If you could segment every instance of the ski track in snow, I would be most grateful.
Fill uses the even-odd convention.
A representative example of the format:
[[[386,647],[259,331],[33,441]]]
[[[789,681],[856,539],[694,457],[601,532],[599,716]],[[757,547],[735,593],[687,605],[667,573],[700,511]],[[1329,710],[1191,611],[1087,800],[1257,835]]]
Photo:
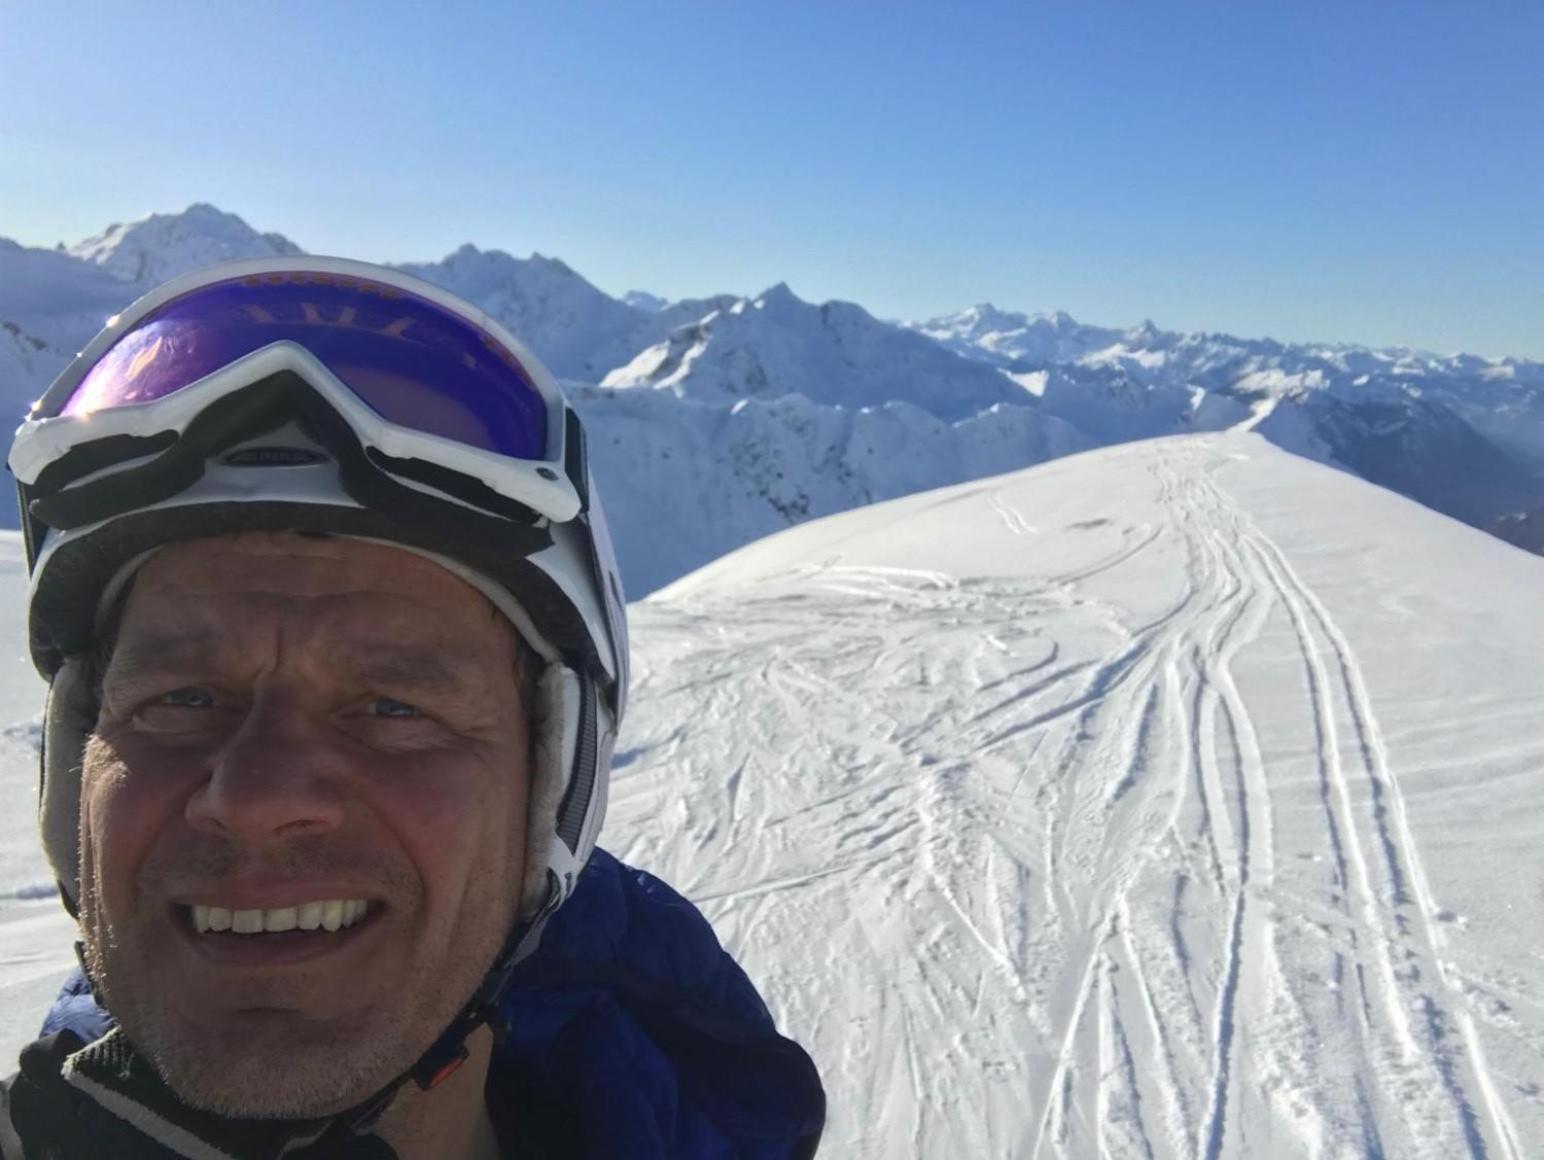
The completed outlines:
[[[1452,966],[1395,770],[1355,650],[1282,552],[1211,480],[1224,458],[1203,444],[1174,444],[1154,461],[1160,522],[1108,529],[1104,556],[1030,587],[898,569],[837,566],[800,570],[796,585],[640,605],[638,634],[651,642],[636,690],[635,759],[618,772],[607,834],[633,837],[621,853],[663,875],[701,905],[766,990],[779,1021],[813,1046],[831,1094],[831,1154],[872,1157],[1462,1157],[1518,1160],[1525,1155]],[[1165,546],[1183,554],[1185,586],[1169,609],[1139,624],[1099,586],[1139,555]],[[1005,497],[989,496],[1011,551],[1033,551],[1038,537]],[[702,722],[737,724],[717,748],[671,749]],[[946,630],[949,647],[911,647]]]

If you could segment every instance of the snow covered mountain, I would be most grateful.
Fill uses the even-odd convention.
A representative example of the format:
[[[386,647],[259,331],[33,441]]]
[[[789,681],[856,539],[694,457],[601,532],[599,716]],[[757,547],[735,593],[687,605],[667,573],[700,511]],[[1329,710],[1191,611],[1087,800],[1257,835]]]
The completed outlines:
[[[1176,334],[1147,323],[1125,331],[1085,326],[1065,315],[1025,316],[983,306],[909,326],[970,357],[998,366],[1038,396],[1045,411],[1071,423],[1097,442],[1118,442],[1166,434],[1244,426],[1257,429],[1291,450],[1340,466],[1469,523],[1504,536],[1516,536],[1531,518],[1544,517],[1544,362],[1314,344],[1287,344],[1215,334]]]
[[[473,300],[518,333],[575,392],[597,445],[623,449],[599,459],[598,470],[619,534],[622,568],[631,592],[642,594],[758,535],[852,506],[1033,463],[1088,446],[1092,441],[1060,421],[1041,415],[1032,396],[996,371],[943,350],[926,338],[880,322],[852,304],[808,305],[780,286],[751,301],[730,295],[636,306],[610,298],[560,261],[538,255],[525,259],[466,246],[441,261],[402,267]],[[0,404],[17,416],[106,318],[162,278],[211,260],[294,250],[292,244],[205,206],[116,228],[71,252],[0,247]],[[144,271],[146,280],[125,282],[121,275]]]
[[[258,233],[239,217],[205,203],[198,203],[179,214],[154,214],[126,224],[114,223],[101,234],[70,247],[68,253],[105,270],[122,282],[152,286],[188,271],[225,261],[302,253],[298,246],[278,233]]]
[[[299,253],[300,249],[282,235],[258,233],[238,217],[206,204],[196,204],[179,214],[153,214],[134,222],[113,225],[99,235],[67,248],[48,249],[25,247],[0,237],[0,411],[17,421],[58,371],[100,330],[106,319],[143,293],[168,278],[221,261]],[[4,523],[14,527],[14,515]]]
[[[625,293],[621,298],[624,303],[635,308],[651,313],[656,313],[665,309],[669,304],[668,300],[645,291],[633,290]]]
[[[1076,431],[1025,406],[996,406],[953,423],[904,401],[857,409],[818,403],[802,395],[744,399],[727,406],[682,399],[667,391],[580,387],[573,396],[591,434],[599,491],[605,498],[627,589],[634,596],[646,593],[748,541],[812,518],[933,487],[1002,472],[1076,451],[1089,445]]]
[[[469,244],[439,262],[402,264],[400,268],[472,300],[523,339],[558,377],[593,382],[630,356],[654,312],[646,312],[605,295],[560,260],[536,254],[521,260],[501,251],[481,251]]]
[[[853,303],[804,303],[783,284],[751,299],[728,295],[667,303],[647,295],[614,300],[555,257],[520,258],[467,245],[440,261],[403,266],[476,302],[519,334],[558,375],[574,385],[597,443],[624,449],[599,464],[616,525],[630,529],[620,557],[630,591],[637,596],[765,532],[847,507],[1027,465],[1087,447],[1189,432],[1252,428],[1292,451],[1337,465],[1532,548],[1544,514],[1544,364],[1169,333],[1149,323],[1126,330],[1087,326],[1062,313],[1029,317],[982,305],[946,318],[902,326],[881,322]],[[0,239],[0,407],[17,417],[106,318],[163,278],[218,260],[298,251],[293,243],[204,204],[116,227],[67,250],[31,249]]]
[[[995,370],[959,357],[923,337],[877,320],[853,303],[831,302],[818,306],[802,301],[783,283],[752,299],[741,299],[675,331],[602,379],[601,387],[666,389],[682,398],[711,403],[731,403],[750,398],[769,400],[795,394],[820,404],[851,408],[869,407],[904,400],[944,420],[961,420],[998,404],[1033,405],[1023,389]]]
[[[1033,316],[1003,311],[986,302],[963,311],[924,322],[912,322],[905,325],[963,355],[1010,368],[1019,364],[1038,366],[1074,361],[1115,344],[1123,336],[1121,331],[1082,325],[1065,312]]]
[[[608,296],[560,260],[536,254],[524,260],[500,251],[481,251],[469,244],[439,262],[399,264],[398,268],[443,287],[479,305],[528,344],[558,378],[592,384],[674,330],[734,301],[732,296],[668,303],[654,299],[640,306]]]

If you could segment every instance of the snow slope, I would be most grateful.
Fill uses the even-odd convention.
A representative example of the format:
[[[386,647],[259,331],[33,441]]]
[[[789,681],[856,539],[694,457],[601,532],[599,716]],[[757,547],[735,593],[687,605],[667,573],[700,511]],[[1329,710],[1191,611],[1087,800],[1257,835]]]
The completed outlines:
[[[571,395],[587,425],[600,494],[604,497],[629,595],[645,594],[751,540],[812,518],[946,484],[999,473],[1086,448],[1089,443],[1075,430],[1028,407],[999,405],[951,423],[903,400],[862,408],[823,405],[799,394],[741,400],[729,406],[678,398],[668,391],[578,387]]]
[[[38,747],[44,689],[28,658],[23,618],[27,589],[24,553],[18,533],[0,532],[0,1076],[14,1072],[19,1048],[36,1034],[45,1010],[73,962],[74,929],[59,904],[35,831]]]
[[[791,1030],[809,1037],[832,1093],[829,1153],[840,1156],[1184,1157],[1255,1156],[1519,1157],[1544,1153],[1543,815],[1524,807],[1544,790],[1544,582],[1541,561],[1349,476],[1285,454],[1254,435],[1152,440],[816,521],[749,546],[634,606],[638,683],[605,840],[621,854],[660,871],[706,908]]]
[[[1524,1157],[1544,1153],[1544,815],[1532,807],[1544,786],[1544,562],[1359,480],[1283,453],[1253,434],[1159,440],[1094,452],[809,523],[753,544],[633,606],[636,684],[602,844],[665,877],[698,902],[768,996],[780,1023],[810,1045],[831,1091],[832,1122],[822,1155],[846,1157]],[[13,1058],[71,961],[69,928],[52,899],[18,899],[47,878],[31,838],[33,733],[41,696],[20,658],[18,544],[0,539],[0,693],[0,1040],[0,1058]]]

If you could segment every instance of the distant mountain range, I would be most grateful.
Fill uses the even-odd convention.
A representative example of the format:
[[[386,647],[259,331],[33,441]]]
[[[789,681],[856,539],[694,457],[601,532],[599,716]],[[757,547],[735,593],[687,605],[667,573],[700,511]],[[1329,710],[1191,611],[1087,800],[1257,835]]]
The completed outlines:
[[[1338,466],[1537,552],[1544,522],[1544,362],[1166,332],[1149,322],[1127,329],[1084,325],[1066,314],[1024,315],[982,305],[926,322],[884,322],[851,302],[805,303],[782,283],[752,298],[728,294],[671,303],[640,290],[613,299],[555,257],[520,258],[467,245],[439,261],[400,267],[471,299],[514,331],[570,386],[589,424],[630,596],[638,597],[732,548],[796,522],[882,499],[1009,470],[1096,446],[1190,432],[1249,427],[1294,452]],[[32,249],[0,237],[0,406],[17,418],[111,313],[170,276],[219,261],[302,252],[292,241],[206,204],[115,226],[70,248]]]

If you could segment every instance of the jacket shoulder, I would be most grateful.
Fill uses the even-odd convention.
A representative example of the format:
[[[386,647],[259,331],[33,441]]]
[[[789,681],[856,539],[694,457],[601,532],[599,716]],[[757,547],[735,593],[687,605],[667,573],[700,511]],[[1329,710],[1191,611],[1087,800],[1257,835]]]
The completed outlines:
[[[780,1034],[756,989],[696,906],[661,881],[596,849],[572,897],[554,916],[536,952],[522,964],[501,1008],[509,1033],[501,1050],[511,1065],[524,1066],[543,1097],[573,1107],[582,1117],[586,1156],[744,1157],[748,1160],[794,1160],[812,1155],[825,1119],[825,1097],[815,1064],[798,1044]],[[653,1151],[638,1141],[655,1141]]]

